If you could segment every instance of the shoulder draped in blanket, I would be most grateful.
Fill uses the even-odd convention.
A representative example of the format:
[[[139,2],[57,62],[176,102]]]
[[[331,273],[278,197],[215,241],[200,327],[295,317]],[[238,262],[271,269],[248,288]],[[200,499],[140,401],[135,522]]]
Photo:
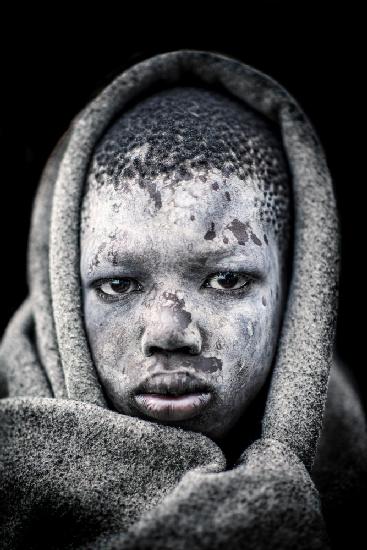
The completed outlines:
[[[184,50],[155,56],[124,71],[97,95],[75,118],[55,148],[43,172],[33,207],[27,266],[29,294],[10,321],[0,345],[0,524],[1,548],[192,549],[314,549],[335,547],[341,539],[353,543],[358,527],[358,505],[365,484],[367,448],[366,423],[358,392],[345,369],[334,358],[334,347],[339,261],[339,229],[333,186],[322,148],[311,124],[293,97],[272,78],[234,59],[216,53]],[[83,323],[79,267],[80,205],[87,166],[98,139],[133,99],[188,81],[212,87],[230,94],[279,124],[291,173],[294,212],[292,272],[285,311],[258,437],[249,442],[235,465],[229,466],[220,447],[205,435],[120,414],[108,406],[93,363]]]

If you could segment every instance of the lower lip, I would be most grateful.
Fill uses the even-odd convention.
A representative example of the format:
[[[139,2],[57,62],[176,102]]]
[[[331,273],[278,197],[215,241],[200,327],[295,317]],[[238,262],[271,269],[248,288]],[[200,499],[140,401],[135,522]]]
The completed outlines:
[[[210,401],[211,397],[211,393],[194,393],[176,396],[159,394],[136,394],[135,399],[136,403],[141,411],[150,417],[158,420],[167,421],[177,421],[189,419],[198,415]]]

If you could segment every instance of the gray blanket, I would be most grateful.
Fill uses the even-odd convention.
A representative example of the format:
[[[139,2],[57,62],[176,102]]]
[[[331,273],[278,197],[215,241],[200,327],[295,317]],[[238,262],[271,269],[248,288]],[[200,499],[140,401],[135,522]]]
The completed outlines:
[[[54,150],[44,170],[34,204],[28,251],[29,295],[9,323],[0,345],[0,515],[1,548],[89,548],[154,549],[183,548],[314,549],[334,547],[341,536],[352,542],[358,528],[358,517],[351,513],[354,523],[343,522],[347,508],[356,504],[365,489],[367,446],[366,422],[360,400],[349,374],[334,356],[339,249],[338,219],[330,173],[315,131],[295,100],[272,78],[236,60],[215,53],[184,50],[155,56],[124,71],[76,116]],[[295,216],[292,278],[259,436],[249,443],[234,466],[229,464],[218,445],[204,435],[123,415],[109,409],[92,360],[83,323],[79,274],[79,238],[80,204],[87,165],[97,140],[129,102],[150,90],[172,86],[187,80],[223,89],[279,124],[291,171]]]

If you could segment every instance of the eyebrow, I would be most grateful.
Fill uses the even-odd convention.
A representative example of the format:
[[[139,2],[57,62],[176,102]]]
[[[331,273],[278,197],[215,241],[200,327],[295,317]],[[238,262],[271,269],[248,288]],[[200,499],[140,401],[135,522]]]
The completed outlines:
[[[234,245],[226,248],[220,248],[215,250],[211,249],[205,250],[206,251],[201,250],[194,253],[188,250],[187,255],[190,259],[191,263],[203,265],[204,261],[210,258],[224,259],[228,257],[236,256],[240,259],[244,260],[249,259],[247,255],[243,253],[242,247]],[[107,259],[107,263],[113,266],[136,265],[146,262],[146,254],[136,251],[117,251],[112,249],[106,251]]]
[[[256,276],[260,276],[265,267],[264,259],[262,254],[249,257],[241,247],[235,243],[228,248],[221,248],[214,250],[201,250],[194,253],[187,251],[188,264],[192,272],[200,272],[205,269],[220,269],[230,268],[231,264],[235,268],[239,268],[242,264],[247,272]],[[104,276],[108,266],[125,269],[126,271],[133,270],[136,275],[144,276],[145,270],[141,267],[147,264],[147,255],[139,251],[125,251],[121,250],[107,249],[103,259],[107,261],[100,261],[98,266],[93,265],[88,274],[88,278],[98,276]]]

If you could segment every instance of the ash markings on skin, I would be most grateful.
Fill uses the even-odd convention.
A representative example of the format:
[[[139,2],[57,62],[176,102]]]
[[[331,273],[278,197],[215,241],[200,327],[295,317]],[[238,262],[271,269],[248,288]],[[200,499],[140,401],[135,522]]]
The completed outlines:
[[[227,201],[231,201],[231,197],[229,192],[227,191],[225,192],[225,196],[227,200]]]
[[[233,234],[237,240],[240,245],[245,245],[249,238],[250,237],[254,243],[258,246],[262,246],[261,240],[252,232],[249,221],[244,223],[239,220],[235,217],[230,224],[226,226]]]
[[[215,226],[214,222],[211,222],[211,229],[207,231],[205,235],[204,234],[204,239],[207,240],[213,240],[216,236],[215,229],[214,231]]]
[[[222,360],[221,360],[214,356],[212,357],[198,356],[195,361],[195,363],[201,371],[211,373],[222,370]]]
[[[156,185],[154,185],[150,184],[146,186],[148,192],[151,198],[154,202],[156,208],[159,209],[163,206],[162,205],[161,194]]]
[[[250,236],[251,236],[252,241],[258,246],[262,246],[262,244],[261,240],[257,237],[255,233],[251,232]]]
[[[241,245],[245,245],[248,240],[248,234],[249,222],[243,223],[239,220],[236,217],[227,227],[233,234],[236,238],[239,244]]]
[[[108,260],[111,264],[115,266],[118,265],[118,255],[117,251],[111,250],[110,250],[107,255]]]
[[[168,292],[164,292],[163,295],[166,299],[172,301],[173,303],[173,310],[182,314],[181,317],[182,321],[182,329],[184,330],[188,327],[192,320],[191,313],[187,311],[184,309],[185,305],[185,303],[184,299],[179,299],[178,296],[172,293]]]
[[[212,189],[214,190],[218,190],[219,188],[219,186],[217,182],[214,182],[212,185]]]
[[[89,266],[89,274],[91,274],[94,270],[100,263],[100,258],[99,260],[100,255],[103,251],[107,245],[107,244],[108,243],[104,242],[98,248],[97,252],[94,257],[92,261]]]

